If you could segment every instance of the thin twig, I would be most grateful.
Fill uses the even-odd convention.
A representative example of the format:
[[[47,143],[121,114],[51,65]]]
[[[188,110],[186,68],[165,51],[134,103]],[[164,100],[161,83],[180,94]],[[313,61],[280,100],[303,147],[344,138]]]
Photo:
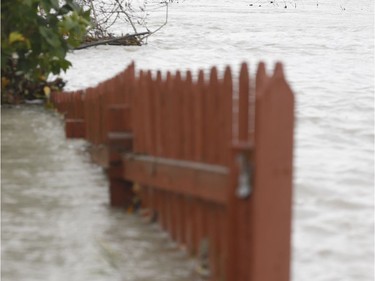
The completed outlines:
[[[93,4],[93,0],[89,0],[90,5],[92,12],[93,10],[93,15],[95,23],[95,26],[98,27],[99,23],[97,19],[96,11]],[[103,36],[103,32],[102,30],[99,31],[102,33],[101,35]]]
[[[161,29],[166,25],[167,25],[168,19],[168,2],[165,2],[166,6],[166,18],[164,23],[159,27],[155,30],[151,32],[150,30],[149,33],[145,36],[140,39],[141,41],[146,38],[147,38],[153,34],[157,32]]]
[[[135,33],[137,33],[137,32],[136,28],[131,19],[131,18],[127,12],[123,9],[122,4],[118,1],[120,0],[115,0],[115,1],[119,6],[120,10],[124,13],[132,27]]]

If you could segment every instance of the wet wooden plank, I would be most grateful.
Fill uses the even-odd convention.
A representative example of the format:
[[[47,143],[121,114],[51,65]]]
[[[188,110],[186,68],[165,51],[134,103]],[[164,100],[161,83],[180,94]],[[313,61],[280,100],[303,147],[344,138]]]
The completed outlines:
[[[203,164],[194,162],[173,160],[164,158],[158,158],[146,156],[137,156],[133,154],[125,154],[123,157],[124,168],[123,173],[123,178],[142,184],[156,186],[161,189],[191,196],[222,204],[226,204],[226,199],[228,180],[228,170],[225,166]]]

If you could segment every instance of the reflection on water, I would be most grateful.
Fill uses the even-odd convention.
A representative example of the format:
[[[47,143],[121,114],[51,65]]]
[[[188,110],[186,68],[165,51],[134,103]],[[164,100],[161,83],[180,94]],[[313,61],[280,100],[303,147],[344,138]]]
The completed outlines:
[[[2,157],[1,161],[2,167],[2,281],[27,280],[69,281],[99,280],[144,281],[152,280],[175,281],[193,281],[191,274],[193,263],[184,252],[178,250],[156,226],[147,224],[138,217],[127,214],[123,211],[110,209],[107,202],[107,180],[101,169],[90,163],[85,150],[85,142],[65,139],[61,119],[40,107],[26,106],[15,108],[2,108],[2,141],[1,145]]]

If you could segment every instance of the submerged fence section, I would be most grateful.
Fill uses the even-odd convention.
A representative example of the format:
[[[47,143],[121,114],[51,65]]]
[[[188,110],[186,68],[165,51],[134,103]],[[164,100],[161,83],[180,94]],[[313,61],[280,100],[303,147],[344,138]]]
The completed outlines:
[[[150,71],[140,71],[136,74],[134,64],[113,78],[104,82],[93,88],[71,93],[52,93],[51,100],[57,110],[65,115],[66,137],[86,138],[91,144],[91,154],[94,160],[108,170],[110,202],[114,206],[133,206],[136,198],[141,197],[142,208],[149,210],[150,217],[161,225],[171,237],[199,259],[201,269],[209,273],[209,280],[245,281],[290,281],[290,256],[292,189],[292,159],[293,149],[294,103],[293,93],[285,80],[281,64],[277,64],[271,77],[266,74],[265,67],[262,62],[258,67],[255,79],[250,79],[246,63],[241,66],[238,82],[234,81],[229,67],[220,78],[216,68],[212,68],[208,76],[201,70],[194,80],[190,71],[183,74],[179,72],[153,75]]]

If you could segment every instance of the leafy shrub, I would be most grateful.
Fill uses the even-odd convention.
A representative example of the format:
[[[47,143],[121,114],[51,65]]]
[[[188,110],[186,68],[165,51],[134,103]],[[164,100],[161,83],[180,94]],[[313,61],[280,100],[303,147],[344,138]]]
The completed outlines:
[[[64,84],[61,79],[51,82],[46,81],[50,74],[58,74],[71,66],[70,62],[65,59],[68,50],[78,46],[85,35],[90,22],[90,10],[85,11],[72,0],[2,0],[1,7],[1,34],[2,44],[1,49],[2,103],[17,103],[27,99],[40,98],[49,93],[51,87],[61,88]]]

